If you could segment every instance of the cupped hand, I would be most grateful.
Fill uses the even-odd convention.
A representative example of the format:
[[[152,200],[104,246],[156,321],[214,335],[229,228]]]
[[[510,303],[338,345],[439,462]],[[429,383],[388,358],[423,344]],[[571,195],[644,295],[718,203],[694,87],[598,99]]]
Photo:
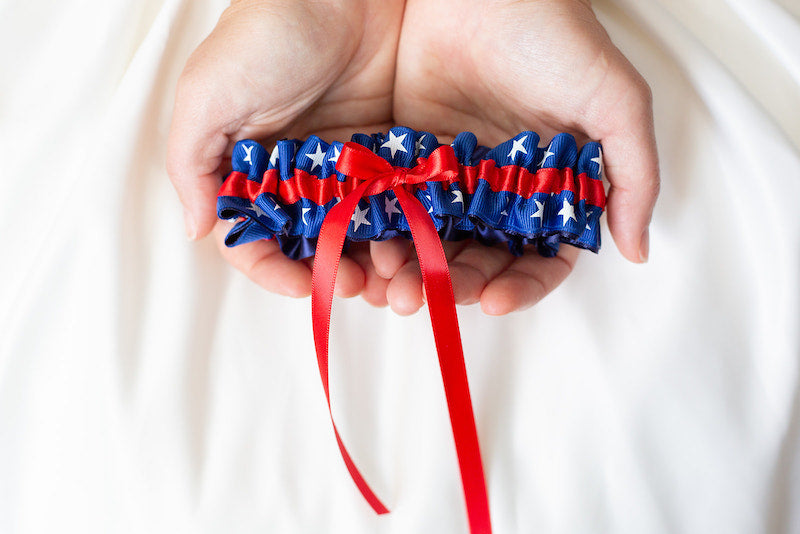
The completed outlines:
[[[649,244],[648,227],[659,188],[659,175],[649,86],[613,44],[586,0],[497,1],[491,0],[407,0],[398,53],[393,115],[396,123],[449,136],[465,130],[474,132],[483,145],[501,142],[525,130],[535,130],[545,139],[559,132],[572,132],[580,141],[595,140],[602,142],[606,177],[610,183],[607,206],[608,225],[619,251],[632,262],[646,262]],[[578,256],[578,250],[565,245],[555,258],[544,258],[531,251],[516,259],[503,247],[488,248],[474,243],[445,243],[456,299],[459,304],[479,303],[487,314],[503,314],[531,306],[556,287],[569,275]],[[391,280],[387,289],[388,304],[399,314],[413,313],[423,305],[424,296],[418,264],[405,241],[371,242],[371,256],[378,275]]]
[[[264,240],[228,249],[222,242],[230,223],[217,222],[215,204],[227,160],[236,141],[248,137],[269,145],[284,137],[306,138],[313,133],[327,139],[348,139],[353,132],[386,131],[392,124],[392,94],[397,48],[403,12],[402,0],[354,0],[343,5],[337,1],[297,2],[286,0],[236,0],[223,14],[214,30],[191,56],[179,80],[168,145],[167,170],[183,205],[188,237],[193,240],[206,236],[216,226],[215,236],[223,256],[255,282],[273,292],[293,296],[304,296],[310,293],[312,260],[294,261],[285,257],[274,240]],[[385,305],[387,281],[375,275],[366,245],[351,247],[340,263],[335,292],[342,297],[362,293],[371,304]]]

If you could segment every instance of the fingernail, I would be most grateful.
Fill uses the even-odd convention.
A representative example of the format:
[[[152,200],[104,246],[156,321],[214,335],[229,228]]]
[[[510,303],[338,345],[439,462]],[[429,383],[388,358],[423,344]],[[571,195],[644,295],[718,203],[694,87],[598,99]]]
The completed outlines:
[[[648,261],[649,255],[649,227],[643,231],[640,243],[639,256],[640,262],[644,263]]]
[[[191,212],[184,208],[184,215],[185,231],[187,236],[190,241],[194,241],[197,237],[197,233],[194,218]]]

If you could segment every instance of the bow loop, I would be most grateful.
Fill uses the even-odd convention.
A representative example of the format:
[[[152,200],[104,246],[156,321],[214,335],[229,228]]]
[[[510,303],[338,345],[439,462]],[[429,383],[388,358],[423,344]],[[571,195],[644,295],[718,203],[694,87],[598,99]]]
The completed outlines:
[[[362,180],[367,180],[385,174],[389,174],[394,171],[394,167],[386,160],[378,156],[369,149],[355,142],[346,142],[343,147],[336,164],[336,169],[341,173]]]

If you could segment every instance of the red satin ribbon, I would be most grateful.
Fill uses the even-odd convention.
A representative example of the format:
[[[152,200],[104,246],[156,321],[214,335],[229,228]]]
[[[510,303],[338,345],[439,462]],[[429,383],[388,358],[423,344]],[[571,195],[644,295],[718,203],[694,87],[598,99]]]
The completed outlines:
[[[312,276],[312,313],[314,340],[322,382],[338,446],[350,474],[363,496],[378,514],[388,513],[387,509],[370,488],[353,462],[340,437],[331,413],[328,373],[328,354],[331,309],[336,275],[347,231],[355,208],[362,197],[391,189],[397,197],[409,224],[420,263],[458,459],[471,534],[491,534],[491,526],[486,486],[473,412],[448,266],[441,242],[432,220],[422,204],[406,190],[403,186],[429,181],[448,181],[457,177],[459,167],[451,146],[440,146],[426,160],[412,169],[396,168],[364,147],[355,143],[345,143],[337,163],[337,170],[349,176],[364,180],[326,215],[319,233]]]
[[[472,166],[462,165],[459,175],[447,181],[458,183],[462,192],[474,194],[480,181],[485,181],[493,192],[510,192],[529,200],[534,193],[559,193],[566,190],[573,192],[578,200],[584,200],[589,204],[603,209],[605,205],[605,194],[602,180],[590,178],[586,173],[575,174],[571,168],[543,168],[533,172],[515,165],[497,166],[493,160],[482,160],[479,164]],[[264,172],[261,182],[250,179],[247,173],[233,171],[221,187],[219,195],[237,197],[254,201],[261,193],[273,193],[285,203],[294,204],[304,197],[319,205],[327,204],[334,197],[343,198],[356,187],[355,180],[340,181],[335,173],[321,178],[302,169],[295,168],[293,173],[287,180],[282,180],[278,169],[274,168]]]

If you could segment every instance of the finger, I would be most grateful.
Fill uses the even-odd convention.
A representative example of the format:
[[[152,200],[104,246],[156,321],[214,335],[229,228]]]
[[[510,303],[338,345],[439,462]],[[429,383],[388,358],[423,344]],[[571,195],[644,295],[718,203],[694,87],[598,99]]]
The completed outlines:
[[[391,279],[408,259],[411,242],[403,237],[397,237],[384,241],[370,241],[370,253],[376,273],[383,278],[387,279]]]
[[[339,297],[346,298],[351,298],[359,295],[364,288],[365,282],[365,272],[359,264],[347,255],[342,254],[338,267],[334,289],[334,294]],[[315,258],[310,258],[306,261],[309,267],[313,272]]]
[[[261,240],[228,248],[224,243],[224,238],[231,225],[221,220],[215,228],[214,233],[218,247],[223,258],[253,281],[270,292],[293,297],[305,297],[311,294],[311,271],[305,263],[298,261],[291,260],[283,254],[275,240]]]
[[[354,260],[344,254],[340,261],[334,290],[335,295],[344,298],[351,298],[359,295],[363,290],[365,283],[365,274],[363,270]]]
[[[580,251],[572,246],[562,246],[557,256],[550,258],[542,257],[533,250],[527,250],[523,256],[518,258],[505,270],[487,284],[480,297],[481,308],[487,315],[504,315],[514,311],[525,309],[535,304],[560,284],[571,273]]]
[[[411,248],[409,260],[398,271],[389,283],[387,290],[387,299],[393,311],[401,315],[410,315],[419,310],[425,302],[425,294],[421,272],[415,249]],[[459,242],[443,241],[442,246],[448,263],[463,250],[472,241],[464,240]]]
[[[474,241],[470,239],[466,239],[458,241],[452,241],[444,240],[441,242],[446,261],[448,262],[448,271],[449,269],[449,265],[452,260],[468,246],[474,243]],[[417,260],[416,249],[412,249],[412,259]],[[426,301],[425,295],[424,282],[423,285],[423,300]]]
[[[448,262],[450,262],[468,246],[474,243],[472,240],[465,240],[458,241],[442,241],[442,245],[445,256]]]
[[[415,255],[411,259],[398,270],[389,282],[386,293],[388,303],[392,310],[399,315],[410,315],[417,312],[423,306],[422,278],[419,264]]]
[[[386,295],[386,291],[390,281],[378,275],[372,262],[369,245],[357,248],[352,247],[348,254],[361,268],[364,273],[364,287],[361,293],[362,298],[371,305],[377,307],[384,307],[388,305],[388,301]]]
[[[639,263],[647,261],[649,254],[649,226],[660,185],[659,168],[653,121],[652,95],[646,83],[627,61],[623,59],[625,65],[619,68],[625,71],[616,78],[623,80],[602,89],[609,94],[601,95],[597,102],[614,102],[599,115],[598,122],[603,125],[599,130],[599,138],[602,142],[606,176],[611,185],[608,196],[608,225],[619,251],[630,261]]]
[[[222,182],[222,177],[219,168],[230,138],[224,133],[226,126],[220,111],[225,108],[225,102],[219,102],[216,89],[211,87],[219,77],[207,72],[203,66],[191,69],[187,66],[178,83],[172,121],[167,146],[167,171],[183,206],[187,237],[197,239],[209,234],[216,221],[215,202],[217,192]]]
[[[459,241],[442,241],[442,247],[445,254],[445,257],[448,263],[448,272],[450,262],[463,250],[474,241],[467,239]],[[427,302],[426,291],[423,278],[420,278],[420,283],[422,287],[422,294],[423,302]],[[452,276],[451,278],[451,288],[452,286]]]
[[[467,246],[454,257],[449,265],[455,300],[457,304],[467,305],[476,303],[480,300],[481,294],[486,285],[511,264],[515,257],[511,255],[506,246],[498,247],[488,247],[474,242]]]

